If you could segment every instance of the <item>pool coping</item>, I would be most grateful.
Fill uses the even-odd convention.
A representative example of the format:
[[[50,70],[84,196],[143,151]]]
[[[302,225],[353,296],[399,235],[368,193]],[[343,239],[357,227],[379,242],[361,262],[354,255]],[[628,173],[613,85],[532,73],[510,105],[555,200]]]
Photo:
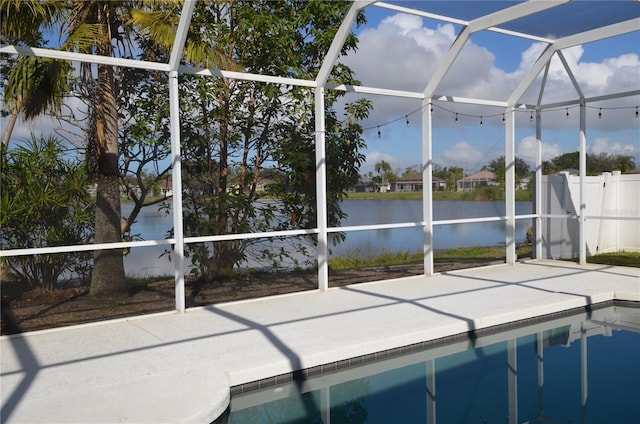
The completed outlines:
[[[581,313],[615,306],[636,308],[640,309],[640,301],[611,299],[605,301],[538,316],[500,324],[488,327],[415,343],[409,345],[385,350],[371,354],[362,355],[300,370],[282,374],[250,382],[231,386],[230,391],[230,396],[250,393],[254,391],[278,385],[338,371],[354,366],[364,365],[381,361],[406,354],[424,351],[429,349],[498,333],[503,331],[516,329],[558,318],[567,317]]]

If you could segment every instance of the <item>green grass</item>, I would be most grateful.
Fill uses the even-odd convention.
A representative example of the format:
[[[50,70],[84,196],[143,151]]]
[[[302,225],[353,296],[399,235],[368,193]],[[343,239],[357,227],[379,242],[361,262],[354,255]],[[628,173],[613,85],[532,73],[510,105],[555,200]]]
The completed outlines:
[[[588,257],[587,260],[588,263],[623,266],[640,268],[640,252],[630,252],[620,251],[622,252],[605,253],[592,256]]]
[[[334,271],[361,268],[418,263],[422,262],[422,253],[412,253],[408,251],[395,251],[397,252],[382,251],[375,253],[364,253],[359,249],[355,249],[346,256],[336,257],[329,260],[329,268]]]
[[[335,271],[371,267],[414,264],[422,263],[423,259],[423,252],[395,251],[363,252],[359,249],[355,249],[346,256],[333,258],[329,260],[329,266],[331,270]],[[434,257],[434,262],[468,262],[471,260],[478,260],[482,262],[493,260],[504,260],[506,254],[504,247],[488,247],[475,246],[471,247],[459,248],[435,252]],[[531,245],[523,245],[516,248],[516,253],[518,257],[531,257]]]
[[[423,262],[423,254],[419,252],[400,251],[392,252],[388,251],[366,252],[356,249],[346,256],[329,259],[329,269],[336,271],[372,267],[414,264]],[[462,263],[476,260],[480,262],[505,260],[505,247],[491,247],[474,246],[470,247],[458,248],[434,252],[434,263],[453,262],[458,262]],[[640,268],[640,252],[614,252],[587,257],[587,263],[593,263],[617,266],[624,266]],[[532,251],[531,245],[521,245],[516,248],[516,254],[518,258],[524,258],[531,257]]]

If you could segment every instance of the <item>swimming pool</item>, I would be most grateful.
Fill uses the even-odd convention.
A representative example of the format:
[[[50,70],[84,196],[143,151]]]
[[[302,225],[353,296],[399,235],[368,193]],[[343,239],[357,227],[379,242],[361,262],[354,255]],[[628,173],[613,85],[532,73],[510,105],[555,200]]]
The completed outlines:
[[[229,423],[490,423],[616,423],[634,422],[640,411],[640,308],[613,306],[555,318],[527,325],[522,323],[504,327],[498,332],[488,332],[479,337],[457,336],[438,341],[430,348],[369,363],[232,396],[230,414],[226,418]]]

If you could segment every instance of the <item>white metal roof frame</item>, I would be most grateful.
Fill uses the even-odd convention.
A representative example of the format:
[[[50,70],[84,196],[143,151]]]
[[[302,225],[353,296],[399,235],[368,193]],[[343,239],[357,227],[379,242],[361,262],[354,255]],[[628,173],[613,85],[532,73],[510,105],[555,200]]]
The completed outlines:
[[[586,103],[591,102],[640,95],[640,86],[628,91],[590,98],[586,98],[562,53],[563,49],[629,33],[640,31],[640,14],[601,25],[595,22],[592,29],[558,38],[546,37],[524,31],[517,31],[499,27],[571,3],[571,0],[500,2],[504,7],[468,21],[423,10],[439,2],[408,2],[419,8],[369,0],[353,0],[314,81],[216,69],[204,69],[180,64],[185,43],[196,0],[185,0],[168,63],[162,63],[68,52],[52,49],[5,45],[0,45],[0,53],[26,55],[168,72],[169,78],[173,175],[173,202],[174,236],[173,240],[118,243],[117,247],[135,247],[170,243],[175,245],[176,310],[185,311],[184,288],[184,243],[199,241],[214,241],[231,238],[245,238],[308,234],[318,234],[318,284],[320,290],[328,290],[328,235],[340,228],[329,228],[327,224],[324,95],[326,89],[418,99],[422,100],[423,187],[432,187],[432,134],[431,105],[434,100],[505,108],[506,216],[501,218],[507,222],[506,250],[507,264],[515,262],[515,137],[515,109],[536,110],[536,137],[538,141],[536,176],[537,188],[541,185],[541,109],[580,104],[580,168],[581,186],[579,219],[580,225],[580,263],[585,263],[584,218],[583,192],[586,163]],[[180,138],[178,77],[180,73],[187,74],[308,87],[314,89],[316,113],[316,155],[317,229],[282,232],[185,238],[182,223],[182,185],[180,167]],[[421,93],[372,87],[328,84],[328,78],[359,11],[370,5],[459,25],[462,29]],[[506,101],[476,99],[436,94],[436,90],[472,34],[481,31],[491,31],[548,44],[545,49]],[[546,105],[541,102],[551,59],[554,55],[558,56],[577,93],[577,98]],[[426,276],[433,273],[432,233],[434,224],[432,216],[432,196],[429,189],[423,195],[423,221],[418,223],[368,226],[361,228],[424,226],[424,268]],[[114,244],[0,251],[0,256],[61,252],[67,250],[88,250],[115,248]],[[519,104],[521,98],[542,72],[542,82],[537,103],[533,105]],[[535,214],[526,216],[535,218],[539,227],[541,221],[540,194],[537,189]],[[536,255],[541,256],[540,238],[536,237]]]

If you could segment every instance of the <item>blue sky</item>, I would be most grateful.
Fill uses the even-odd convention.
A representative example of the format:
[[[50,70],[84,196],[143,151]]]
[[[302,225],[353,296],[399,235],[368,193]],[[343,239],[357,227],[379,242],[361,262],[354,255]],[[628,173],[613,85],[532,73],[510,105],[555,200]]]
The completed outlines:
[[[422,92],[426,83],[460,30],[459,26],[399,13],[377,7],[368,7],[365,11],[368,23],[357,30],[360,42],[358,51],[342,60],[355,70],[357,78],[366,86]],[[505,100],[543,49],[545,45],[528,40],[484,31],[474,35],[435,93],[492,100]],[[502,123],[503,109],[437,102],[434,112],[434,137],[433,154],[435,162],[442,166],[460,166],[470,174],[504,153],[504,127]],[[564,50],[565,57],[587,97],[640,89],[640,34],[633,33]],[[409,115],[410,127],[406,125],[404,116],[420,108],[418,100],[366,96],[374,102],[375,109],[363,124],[366,128],[367,160],[362,171],[372,171],[376,162],[385,159],[396,170],[421,163],[420,114]],[[635,106],[640,105],[640,95],[606,102],[587,104],[587,149],[589,153],[609,153],[631,155],[640,164],[640,119],[635,119]],[[565,108],[543,112],[543,161],[579,148],[579,108],[570,106],[568,119]],[[554,59],[542,103],[578,99],[577,95],[559,60]],[[516,114],[516,155],[533,164],[535,124],[530,122],[530,112]],[[539,81],[521,99],[527,103],[535,103],[538,95]],[[354,100],[356,96],[351,94],[347,100]],[[396,122],[384,125],[399,118]]]
[[[360,41],[358,51],[340,60],[352,67],[363,86],[367,86],[421,92],[461,28],[457,25],[398,13],[371,5],[365,11],[369,23],[356,30]],[[505,100],[544,48],[544,44],[485,31],[473,35],[447,76],[435,92],[442,94],[484,99]],[[504,152],[504,127],[502,123],[503,109],[437,102],[433,113],[434,133],[433,157],[440,166],[459,166],[471,174]],[[365,95],[375,103],[370,118],[364,121],[367,159],[361,173],[374,170],[375,163],[385,159],[396,170],[420,164],[421,159],[420,104],[418,100]],[[637,32],[565,50],[564,54],[587,97],[640,89],[640,33]],[[640,119],[635,119],[635,107],[640,105],[640,96],[587,105],[587,148],[589,153],[613,153],[633,156],[640,168]],[[543,112],[543,160],[577,150],[579,145],[579,109],[572,106],[567,120],[565,108]],[[555,59],[552,64],[543,104],[578,97],[559,61]],[[529,121],[529,112],[516,113],[516,155],[533,165],[535,124]],[[14,140],[29,137],[29,132],[59,126],[53,120],[30,123],[19,122],[14,132]],[[527,103],[535,103],[538,95],[538,82],[521,99]],[[345,100],[352,101],[361,96],[351,93]],[[7,118],[2,118],[0,124],[3,128]],[[407,127],[405,115],[411,123]],[[602,107],[602,118],[597,117]]]

